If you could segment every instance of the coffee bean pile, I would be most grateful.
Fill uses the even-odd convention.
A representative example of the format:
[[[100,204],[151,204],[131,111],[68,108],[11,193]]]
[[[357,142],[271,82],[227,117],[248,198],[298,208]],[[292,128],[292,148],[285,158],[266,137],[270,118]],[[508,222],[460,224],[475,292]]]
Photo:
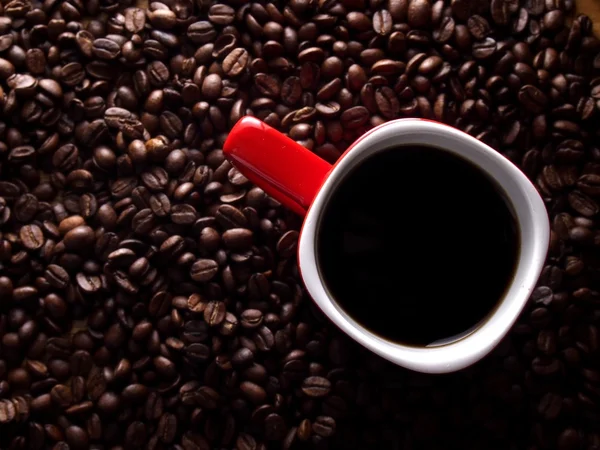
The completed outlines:
[[[259,1],[164,0],[139,8],[129,0],[2,0],[0,12],[0,448],[5,449],[376,449],[600,449],[600,321],[598,216],[600,196],[600,43],[587,16],[573,16],[573,0],[322,0]],[[550,213],[553,231],[549,257],[529,306],[507,339],[481,363],[454,375],[428,376],[399,369],[354,344],[325,319],[303,292],[294,257],[301,222],[226,162],[221,149],[229,129],[244,114],[254,114],[332,163],[355,138],[371,127],[398,117],[424,117],[446,122],[493,146],[521,167],[541,191]]]

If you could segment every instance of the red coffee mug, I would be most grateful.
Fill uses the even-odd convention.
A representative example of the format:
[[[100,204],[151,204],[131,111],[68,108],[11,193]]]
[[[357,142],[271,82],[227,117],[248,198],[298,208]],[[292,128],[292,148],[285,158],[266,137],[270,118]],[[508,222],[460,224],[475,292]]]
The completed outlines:
[[[224,146],[224,154],[240,172],[270,195],[292,210],[305,217],[298,244],[298,259],[300,271],[308,292],[324,313],[341,329],[366,348],[399,365],[422,372],[443,373],[461,369],[477,361],[491,351],[509,330],[524,307],[536,283],[544,263],[549,241],[549,225],[545,206],[536,189],[520,170],[496,151],[469,135],[444,124],[422,119],[401,119],[388,122],[367,132],[349,147],[334,166],[254,117],[244,117],[232,129]],[[515,215],[521,243],[514,277],[496,308],[482,321],[463,333],[417,348],[386,340],[366,329],[339,306],[326,287],[320,274],[315,239],[323,212],[331,195],[354,168],[376,153],[393,146],[419,145],[432,146],[454,154],[472,163],[496,182],[502,189]]]

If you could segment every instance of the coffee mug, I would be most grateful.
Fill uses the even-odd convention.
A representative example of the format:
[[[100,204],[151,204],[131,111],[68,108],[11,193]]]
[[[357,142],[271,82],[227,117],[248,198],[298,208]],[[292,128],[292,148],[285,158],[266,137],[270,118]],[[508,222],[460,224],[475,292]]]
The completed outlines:
[[[248,116],[241,118],[231,131],[224,145],[224,154],[242,174],[288,208],[305,217],[298,241],[298,263],[301,276],[309,294],[326,316],[346,334],[371,351],[396,364],[412,370],[428,373],[446,373],[462,369],[478,361],[492,350],[508,332],[525,306],[542,270],[549,243],[549,223],[545,206],[536,189],[522,172],[507,159],[485,144],[459,130],[437,122],[421,119],[400,119],[387,122],[367,132],[354,142],[333,165],[256,118]],[[424,346],[409,345],[384,338],[363,326],[361,322],[340,307],[340,300],[328,289],[320,271],[316,237],[329,201],[345,179],[370,158],[392,147],[403,147],[408,145],[433,147],[466,160],[497,184],[513,214],[515,225],[520,237],[513,275],[497,304],[485,318],[461,333]]]

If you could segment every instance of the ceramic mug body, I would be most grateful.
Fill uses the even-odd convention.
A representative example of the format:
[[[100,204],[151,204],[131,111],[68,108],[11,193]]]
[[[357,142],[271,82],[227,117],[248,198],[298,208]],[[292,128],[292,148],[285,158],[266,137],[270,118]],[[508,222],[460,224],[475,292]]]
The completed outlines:
[[[472,364],[490,352],[508,332],[525,306],[543,267],[549,242],[549,225],[546,209],[536,189],[522,172],[508,160],[486,145],[465,133],[443,124],[421,119],[401,119],[388,122],[373,129],[354,142],[333,166],[255,118],[245,117],[238,122],[225,143],[224,152],[234,165],[248,178],[284,204],[305,217],[298,244],[298,258],[299,268],[308,293],[332,322],[360,344],[389,361],[416,371],[431,373],[444,373],[459,370]],[[437,147],[467,160],[477,167],[499,186],[516,219],[521,244],[513,280],[495,309],[482,321],[460,335],[447,338],[424,347],[414,347],[383,339],[365,328],[342,309],[328,290],[320,273],[316,239],[323,214],[332,195],[344,179],[359,165],[372,156],[389,148],[405,145],[421,145]]]

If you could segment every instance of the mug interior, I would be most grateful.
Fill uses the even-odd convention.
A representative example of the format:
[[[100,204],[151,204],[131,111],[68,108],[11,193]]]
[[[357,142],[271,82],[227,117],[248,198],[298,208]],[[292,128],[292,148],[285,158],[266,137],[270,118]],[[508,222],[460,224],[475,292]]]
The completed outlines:
[[[381,125],[363,136],[348,149],[333,168],[310,208],[307,214],[299,242],[299,263],[301,272],[309,293],[326,315],[344,331],[360,343],[386,359],[412,369],[427,372],[447,372],[465,367],[483,356],[495,346],[512,325],[524,306],[543,266],[549,239],[549,227],[546,211],[542,201],[532,184],[513,164],[491,148],[463,132],[439,123],[418,119],[401,119]],[[390,148],[404,145],[421,145],[439,148],[466,160],[482,170],[498,187],[507,205],[513,212],[519,236],[520,247],[512,283],[507,288],[503,297],[483,320],[459,334],[435,341],[425,347],[413,347],[386,340],[368,330],[344,311],[329,292],[320,271],[317,236],[321,222],[322,214],[326,209],[333,193],[355,168],[374,155]]]

